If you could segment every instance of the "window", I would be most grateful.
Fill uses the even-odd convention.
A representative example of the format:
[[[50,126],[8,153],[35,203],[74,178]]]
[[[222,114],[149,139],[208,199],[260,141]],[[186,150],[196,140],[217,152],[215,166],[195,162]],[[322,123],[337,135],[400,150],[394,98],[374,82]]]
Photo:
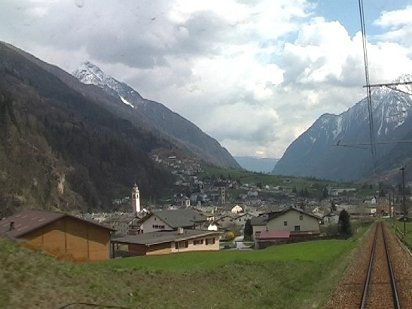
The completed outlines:
[[[294,228],[295,231],[300,231],[300,225],[296,225]]]
[[[287,221],[284,221],[284,226],[287,226]]]
[[[161,225],[153,224],[152,227],[154,229],[165,229],[165,225]]]
[[[195,245],[199,245],[203,244],[203,239],[199,239],[201,240],[194,240],[193,243]]]
[[[180,242],[175,242],[175,249],[189,248],[188,247],[188,241],[178,241]]]
[[[206,241],[206,245],[216,244],[215,243],[215,238],[207,238]]]
[[[303,215],[300,215],[299,218],[301,220],[303,220]]]

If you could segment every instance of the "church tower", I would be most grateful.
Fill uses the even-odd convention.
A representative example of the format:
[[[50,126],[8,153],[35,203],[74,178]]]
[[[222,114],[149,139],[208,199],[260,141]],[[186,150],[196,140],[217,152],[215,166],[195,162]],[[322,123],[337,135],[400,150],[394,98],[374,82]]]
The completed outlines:
[[[139,190],[137,185],[136,183],[133,187],[132,192],[132,200],[131,198],[132,210],[134,214],[139,213],[141,209],[140,208],[140,195]]]

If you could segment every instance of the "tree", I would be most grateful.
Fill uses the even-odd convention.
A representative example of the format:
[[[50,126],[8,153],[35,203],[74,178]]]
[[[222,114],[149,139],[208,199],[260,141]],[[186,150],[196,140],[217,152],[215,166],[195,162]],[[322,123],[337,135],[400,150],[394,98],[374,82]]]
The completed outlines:
[[[337,210],[337,209],[336,205],[333,200],[330,201],[331,205],[330,207],[331,211],[332,212]]]
[[[350,215],[349,214],[346,210],[342,210],[340,213],[339,217],[338,226],[338,230],[339,234],[344,236],[347,237],[351,236],[352,234],[350,219]]]
[[[9,133],[9,129],[8,122],[10,121],[17,129],[19,133],[21,133],[19,125],[18,125],[16,117],[14,113],[14,109],[13,107],[14,101],[10,93],[8,92],[3,92],[5,93],[0,93],[0,129],[2,136],[2,141],[5,142],[8,138]]]
[[[324,187],[322,191],[322,199],[324,199],[328,198],[329,195],[327,187]]]
[[[247,219],[246,223],[245,221],[244,232],[244,240],[246,241],[250,241],[252,240],[253,228],[251,224],[251,220],[249,219]]]

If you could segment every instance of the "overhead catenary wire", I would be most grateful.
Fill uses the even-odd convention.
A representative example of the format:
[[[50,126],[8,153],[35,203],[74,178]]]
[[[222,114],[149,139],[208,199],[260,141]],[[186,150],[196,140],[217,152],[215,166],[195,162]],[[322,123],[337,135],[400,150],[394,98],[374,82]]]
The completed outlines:
[[[373,117],[372,99],[371,94],[371,89],[369,77],[368,60],[367,46],[366,31],[364,13],[363,4],[363,0],[358,0],[360,17],[361,28],[362,38],[363,51],[364,63],[365,76],[367,92],[368,117],[369,119],[369,128],[370,148],[374,167],[376,167],[376,150],[375,137]]]
[[[336,143],[338,144],[328,145],[330,146],[343,147],[356,148],[365,149],[369,149],[361,146],[366,146],[370,147],[372,145],[369,143],[358,143],[348,144]],[[379,145],[396,144],[412,144],[412,140],[396,140],[392,141],[383,141],[375,142],[375,145]]]
[[[371,88],[376,87],[380,88],[381,87],[386,87],[392,90],[397,91],[403,93],[407,95],[412,95],[410,92],[396,88],[396,86],[403,85],[412,85],[412,81],[409,81],[405,82],[397,82],[387,83],[373,84],[369,84],[370,89]],[[366,87],[368,86],[363,86]]]

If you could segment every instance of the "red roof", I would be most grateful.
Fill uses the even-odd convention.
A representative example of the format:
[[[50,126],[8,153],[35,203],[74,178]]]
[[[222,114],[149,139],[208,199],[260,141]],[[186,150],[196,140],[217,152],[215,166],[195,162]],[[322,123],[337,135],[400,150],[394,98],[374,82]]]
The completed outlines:
[[[259,240],[286,240],[290,238],[290,231],[262,231],[259,236],[255,237]]]

